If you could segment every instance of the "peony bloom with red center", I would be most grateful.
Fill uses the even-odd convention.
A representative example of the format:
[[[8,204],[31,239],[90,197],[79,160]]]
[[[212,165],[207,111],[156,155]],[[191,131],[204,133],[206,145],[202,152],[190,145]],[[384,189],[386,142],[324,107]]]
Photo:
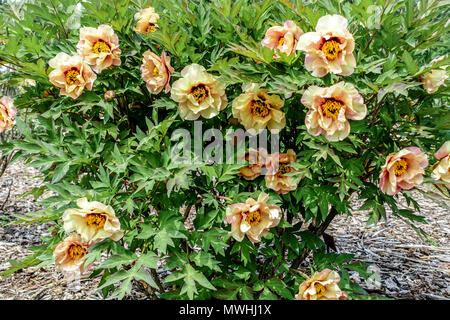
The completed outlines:
[[[60,271],[65,271],[70,272],[77,271],[84,272],[86,266],[84,265],[85,261],[85,256],[89,247],[87,243],[82,242],[80,235],[73,233],[63,240],[65,241],[58,244],[53,253],[55,259],[55,263],[57,267]]]
[[[11,129],[14,124],[14,119],[17,113],[17,111],[14,105],[14,101],[8,96],[3,96],[0,100],[0,133],[4,132],[5,131]]]
[[[55,69],[49,73],[49,78],[50,82],[60,89],[60,94],[68,96],[74,99],[78,98],[82,93],[85,87],[86,88],[91,91],[93,84],[97,77],[88,64],[78,55],[70,56],[62,52],[57,54],[54,58],[49,61],[49,66]]]
[[[100,239],[109,238],[115,241],[119,240],[123,237],[123,233],[120,229],[120,222],[116,216],[113,208],[96,201],[89,202],[86,198],[82,198],[76,201],[79,208],[71,208],[66,210],[63,215],[64,228],[67,233],[74,231],[78,232],[85,241],[92,241]]]
[[[284,101],[277,95],[269,95],[267,90],[263,89],[260,89],[259,85],[253,83],[247,86],[243,86],[244,92],[234,99],[232,103],[232,108],[233,116],[252,134],[257,134],[267,127],[270,131],[275,130],[280,130],[285,127],[286,124],[285,113],[280,110],[284,105]]]
[[[249,151],[239,157],[245,160],[251,164],[239,169],[238,175],[242,177],[247,180],[253,180],[260,176],[262,169],[265,165],[267,156],[267,150],[262,148],[255,149],[249,149]]]
[[[300,285],[298,294],[294,295],[296,300],[344,300],[348,298],[346,292],[341,290],[338,285],[340,281],[340,277],[338,273],[329,269],[325,269],[320,272],[315,272],[312,276],[302,283]]]
[[[431,176],[433,179],[442,181],[446,183],[446,184],[450,184],[450,141],[446,141],[441,147],[434,155],[439,161],[434,164],[430,169],[432,170]]]
[[[119,48],[119,40],[113,29],[108,25],[100,25],[98,28],[84,27],[80,29],[80,39],[77,45],[78,54],[82,56],[85,61],[92,66],[93,70],[98,73],[112,65],[118,66],[121,65],[120,55],[121,51]]]
[[[271,189],[280,194],[285,194],[296,189],[298,185],[294,180],[292,176],[286,176],[285,174],[296,170],[292,167],[288,165],[296,160],[296,155],[294,150],[290,149],[285,153],[276,153],[269,155],[266,163],[267,169],[267,173],[265,177],[266,187]]]
[[[160,17],[159,16],[155,11],[156,10],[152,7],[148,7],[139,11],[139,12],[135,14],[134,19],[137,20],[136,27],[133,29],[137,32],[146,35],[150,32],[155,32],[155,30],[157,26],[157,22]]]
[[[356,120],[360,120],[364,119],[367,113],[367,108],[362,97],[351,83],[340,82],[332,86],[326,88],[315,86],[310,86],[304,93],[301,99],[302,104],[310,109],[306,115],[305,122],[308,132],[315,136],[324,133],[327,140],[332,141],[344,140],[350,134],[350,125],[347,119]]]
[[[275,26],[271,27],[267,30],[265,34],[265,38],[261,41],[261,45],[274,49],[275,48],[289,56],[291,54],[295,51],[298,41],[300,37],[303,33],[302,29],[297,26],[294,21],[288,20],[281,26]],[[280,58],[276,53],[275,58]]]
[[[170,64],[170,57],[168,57],[164,51],[160,58],[154,53],[148,50],[143,54],[143,63],[140,68],[141,72],[142,79],[146,82],[146,86],[150,93],[157,94],[161,92],[164,87],[166,93],[170,92],[170,81],[171,75],[174,71]]]
[[[196,120],[201,116],[208,119],[215,116],[226,107],[228,101],[225,92],[225,86],[219,81],[217,76],[207,73],[204,67],[197,64],[192,64],[185,67],[181,72],[182,78],[178,79],[172,84],[171,97],[173,100],[179,103],[179,107],[180,117],[185,120]]]
[[[423,180],[424,169],[428,166],[428,158],[426,154],[417,147],[408,147],[401,150],[396,153],[392,153],[386,158],[386,162],[384,166],[382,166],[380,176],[380,189],[385,193],[392,196],[403,190],[409,190],[416,186],[421,184]]]
[[[302,35],[298,41],[297,50],[301,50],[306,52],[305,63],[305,68],[309,71],[316,77],[322,77],[331,72],[331,73],[344,76],[348,76],[352,74],[356,65],[356,61],[353,52],[355,46],[355,42],[352,35],[347,28],[348,23],[346,18],[339,15],[327,15],[320,18],[316,26],[316,32],[309,32]]]
[[[252,198],[248,198],[245,203],[238,203],[228,206],[226,210],[226,218],[228,223],[231,224],[231,229],[230,233],[236,241],[242,241],[245,235],[247,235],[248,239],[253,242],[259,242],[263,236],[267,235],[270,228],[277,226],[279,224],[281,217],[281,208],[276,205],[266,203],[269,198],[269,194],[261,193],[256,201]]]

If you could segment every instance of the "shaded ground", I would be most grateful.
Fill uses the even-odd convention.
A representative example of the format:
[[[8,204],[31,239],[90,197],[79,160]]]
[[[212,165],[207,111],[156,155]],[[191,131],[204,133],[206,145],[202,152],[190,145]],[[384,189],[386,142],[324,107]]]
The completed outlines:
[[[421,226],[440,246],[433,246],[423,240],[404,222],[388,214],[388,222],[366,227],[367,213],[355,210],[362,204],[356,201],[352,204],[355,209],[352,216],[339,216],[332,223],[327,232],[335,238],[337,248],[340,253],[355,253],[355,259],[372,264],[380,276],[380,283],[368,284],[355,273],[353,279],[373,292],[394,298],[409,299],[450,299],[450,221],[448,201],[427,198],[415,190],[413,196],[420,204],[428,225]],[[0,272],[8,268],[10,259],[20,259],[32,253],[25,247],[42,243],[40,238],[46,231],[49,225],[6,225],[13,215],[38,210],[32,196],[19,198],[20,194],[40,185],[41,179],[31,179],[38,173],[32,169],[24,167],[22,163],[17,163],[10,166],[0,180]],[[39,268],[30,268],[14,274],[6,279],[0,279],[0,299],[102,299],[101,293],[96,290],[99,278],[93,279],[82,278],[79,282],[72,282],[51,265]],[[142,299],[146,296],[134,289],[128,299]]]

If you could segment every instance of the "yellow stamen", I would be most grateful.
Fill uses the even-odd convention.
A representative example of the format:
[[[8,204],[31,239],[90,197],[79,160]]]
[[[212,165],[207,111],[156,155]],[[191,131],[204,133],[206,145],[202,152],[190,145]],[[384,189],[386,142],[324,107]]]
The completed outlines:
[[[314,287],[316,291],[317,300],[318,299],[319,299],[323,296],[325,295],[325,288],[322,284],[318,283],[316,283],[315,282]]]
[[[263,118],[269,115],[270,111],[266,103],[263,102],[258,100],[252,100],[250,103],[250,110],[251,114],[258,116]]]
[[[282,46],[283,45],[285,41],[284,37],[282,37],[279,39],[278,46]]]
[[[3,121],[4,121],[4,118],[1,112],[0,115],[0,120]]]
[[[102,40],[98,40],[94,45],[93,47],[93,51],[97,54],[100,54],[101,52],[105,52],[109,53],[111,51],[110,47],[106,42]]]
[[[76,244],[73,244],[69,247],[68,252],[69,256],[73,259],[76,260],[82,257],[85,253],[85,249],[80,245]]]
[[[284,177],[284,174],[294,171],[294,168],[291,167],[286,165],[287,164],[281,164],[278,170],[276,175],[281,178]]]
[[[80,74],[77,68],[72,68],[72,69],[68,71],[65,73],[66,83],[69,85],[80,85],[80,82],[77,77],[80,75]]]
[[[149,22],[148,26],[146,28],[146,32],[155,32],[155,25],[156,24],[152,23]]]
[[[340,44],[339,42],[333,39],[330,39],[323,43],[322,47],[321,48],[322,52],[324,53],[328,60],[333,60],[337,58],[341,50],[339,46]]]
[[[255,211],[247,213],[245,220],[248,224],[253,227],[261,222],[261,216],[259,210],[258,210],[256,211]]]
[[[401,175],[405,172],[407,171],[408,165],[407,161],[403,159],[398,159],[394,164],[394,172],[396,176],[400,176]]]
[[[159,73],[159,69],[155,66],[153,70],[153,75],[156,77]]]
[[[95,228],[99,229],[103,228],[104,225],[106,221],[106,219],[105,215],[98,213],[91,213],[86,216],[86,224]]]
[[[325,100],[325,102],[321,105],[322,109],[322,113],[324,117],[325,116],[329,118],[333,118],[335,121],[337,118],[340,110],[343,106],[343,103],[332,98]]]
[[[200,104],[209,96],[209,93],[205,85],[203,84],[198,84],[198,85],[191,88],[191,92],[190,92],[196,101]]]

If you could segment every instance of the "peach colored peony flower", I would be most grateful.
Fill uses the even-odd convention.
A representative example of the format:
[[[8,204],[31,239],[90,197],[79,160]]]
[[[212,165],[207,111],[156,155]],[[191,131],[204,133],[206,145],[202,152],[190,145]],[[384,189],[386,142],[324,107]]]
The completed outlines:
[[[234,99],[232,103],[232,109],[233,115],[252,135],[260,132],[266,127],[270,130],[280,130],[285,127],[286,124],[285,113],[280,110],[284,105],[284,101],[277,95],[269,95],[265,89],[260,89],[259,85],[253,83],[247,86],[243,86],[244,92]]]
[[[413,188],[413,187],[421,184],[423,180],[424,169],[428,166],[428,158],[426,154],[417,147],[408,147],[401,150],[396,153],[392,153],[386,158],[386,162],[384,166],[382,166],[380,176],[380,189],[385,193],[392,196],[396,194],[403,189],[408,190]]]
[[[267,156],[267,150],[263,148],[255,149],[249,149],[249,151],[239,157],[242,159],[244,159],[251,164],[239,169],[238,175],[242,177],[247,180],[253,180],[260,176],[262,169],[265,165]]]
[[[57,267],[60,271],[65,271],[70,272],[77,271],[84,272],[86,267],[84,265],[85,261],[84,257],[86,254],[89,246],[87,243],[83,243],[79,234],[73,233],[63,240],[65,241],[58,244],[53,253],[55,259],[55,263]]]
[[[121,51],[119,48],[119,40],[113,29],[108,25],[101,25],[97,28],[87,27],[80,28],[80,39],[77,45],[78,54],[82,56],[87,63],[91,65],[94,71],[98,73],[112,65],[118,66],[121,65],[120,55]]]
[[[174,71],[170,64],[170,57],[168,57],[164,51],[160,58],[154,53],[149,50],[143,53],[143,63],[141,66],[141,71],[142,79],[146,82],[146,86],[150,93],[157,94],[161,92],[164,87],[166,93],[170,92],[170,81],[171,75]]]
[[[344,76],[348,76],[352,74],[356,65],[356,61],[353,52],[355,46],[355,42],[352,35],[347,28],[347,19],[339,15],[327,15],[320,18],[316,26],[316,32],[309,32],[302,35],[298,41],[297,50],[301,50],[306,52],[305,63],[305,68],[309,71],[311,71],[313,76],[318,77],[322,77],[331,72],[331,73]]]
[[[346,292],[341,290],[338,285],[340,281],[340,277],[338,273],[329,269],[325,269],[320,272],[316,272],[307,280],[300,284],[299,289],[299,293],[295,297],[296,300],[346,300],[347,296]]]
[[[295,171],[295,169],[287,164],[296,161],[296,155],[293,149],[289,149],[285,154],[279,152],[269,155],[266,165],[267,167],[267,173],[265,177],[266,187],[271,189],[280,194],[285,194],[296,189],[299,183],[295,183],[292,176],[285,176],[284,173],[289,173]]]
[[[367,113],[367,109],[362,96],[358,92],[352,84],[343,82],[338,83],[326,88],[315,86],[310,86],[304,93],[301,99],[302,103],[311,110],[306,114],[305,122],[308,132],[315,136],[324,133],[327,140],[332,141],[344,140],[350,134],[350,125],[347,119],[356,120],[364,119]]]
[[[88,64],[83,61],[82,57],[78,55],[70,56],[62,52],[57,54],[54,58],[49,61],[49,64],[54,70],[50,72],[49,77],[50,82],[60,89],[60,94],[68,96],[74,99],[78,98],[82,93],[85,87],[89,90],[92,90],[93,83],[97,77]]]
[[[263,236],[267,235],[270,228],[277,226],[279,224],[281,217],[281,210],[279,206],[266,203],[270,195],[261,192],[256,202],[253,198],[248,198],[245,203],[238,203],[228,206],[226,210],[226,218],[228,223],[231,224],[231,229],[230,233],[236,241],[242,241],[245,235],[247,235],[248,239],[253,242],[259,242]]]
[[[14,105],[14,101],[8,96],[3,96],[0,100],[0,133],[1,133],[7,130],[11,129],[14,124],[14,119],[17,113],[17,111]]]
[[[445,81],[448,77],[445,70],[440,70],[436,69],[426,73],[421,78],[423,85],[424,88],[430,95],[438,90],[440,86],[444,85],[445,87]]]
[[[156,10],[152,7],[148,7],[148,8],[143,9],[136,13],[134,17],[136,21],[137,19],[136,27],[133,29],[137,32],[146,35],[150,32],[154,32],[156,27],[157,27],[157,22],[160,17],[159,16],[155,11]]]
[[[89,202],[86,198],[77,199],[77,204],[79,208],[71,208],[66,210],[63,215],[64,228],[67,233],[74,231],[78,232],[85,241],[93,241],[99,239],[110,238],[115,241],[119,240],[123,237],[123,233],[120,229],[120,222],[116,216],[113,208],[96,201]]]
[[[442,181],[446,183],[446,184],[450,184],[450,141],[446,141],[441,147],[434,155],[439,161],[434,164],[430,169],[432,170],[431,176],[433,179]]]
[[[266,31],[265,38],[261,41],[261,45],[268,47],[272,49],[277,48],[281,52],[285,53],[288,56],[294,52],[298,41],[300,37],[303,33],[302,29],[297,26],[294,21],[286,20],[283,26],[277,26],[271,27]],[[276,54],[274,57],[279,58],[280,56]]]
[[[185,67],[181,72],[182,78],[178,79],[172,84],[171,97],[173,100],[179,103],[179,107],[180,117],[185,120],[196,120],[201,116],[208,119],[215,116],[226,107],[228,101],[225,92],[224,85],[218,81],[218,77],[207,73],[204,67],[197,64],[192,64]]]

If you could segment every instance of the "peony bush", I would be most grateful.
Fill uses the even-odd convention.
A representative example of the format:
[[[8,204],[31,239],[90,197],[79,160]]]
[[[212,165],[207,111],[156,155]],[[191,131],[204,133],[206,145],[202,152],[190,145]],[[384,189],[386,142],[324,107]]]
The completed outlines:
[[[273,1],[227,0],[202,1],[146,0],[86,1],[56,0],[48,1],[16,1],[1,4],[0,63],[6,70],[0,80],[18,93],[0,98],[0,135],[16,129],[20,137],[0,140],[0,152],[13,162],[22,159],[28,166],[38,168],[45,185],[30,191],[43,209],[16,216],[16,223],[49,223],[48,235],[42,236],[43,245],[31,248],[34,253],[22,261],[11,261],[11,268],[2,273],[4,277],[23,268],[55,264],[59,272],[102,278],[99,287],[105,297],[122,299],[134,287],[144,291],[150,299],[378,299],[349,278],[349,272],[357,272],[366,279],[372,276],[366,262],[354,260],[352,254],[331,252],[334,242],[326,230],[338,214],[351,215],[350,198],[361,201],[360,210],[369,210],[368,225],[387,218],[386,208],[391,208],[392,216],[410,224],[426,240],[432,241],[419,225],[427,222],[410,190],[433,191],[449,198],[450,180],[449,154],[450,120],[446,69],[448,65],[448,8],[442,0]],[[231,157],[221,161],[222,145],[211,152],[211,139],[231,147]],[[396,202],[403,196],[414,209],[399,208]],[[256,136],[263,145],[252,146],[251,138]],[[189,137],[187,145],[180,142],[182,132]],[[189,157],[178,157],[183,145]]]

